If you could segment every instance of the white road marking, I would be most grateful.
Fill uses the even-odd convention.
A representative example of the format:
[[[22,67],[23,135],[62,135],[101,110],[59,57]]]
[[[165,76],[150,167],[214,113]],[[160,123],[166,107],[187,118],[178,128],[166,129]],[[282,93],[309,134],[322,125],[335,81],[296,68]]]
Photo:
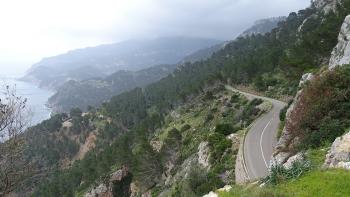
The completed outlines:
[[[269,168],[265,158],[262,145],[262,141],[264,133],[266,129],[269,125],[273,119],[273,117],[267,124],[263,130],[263,131],[260,137],[260,143],[261,153],[265,164],[267,168]]]

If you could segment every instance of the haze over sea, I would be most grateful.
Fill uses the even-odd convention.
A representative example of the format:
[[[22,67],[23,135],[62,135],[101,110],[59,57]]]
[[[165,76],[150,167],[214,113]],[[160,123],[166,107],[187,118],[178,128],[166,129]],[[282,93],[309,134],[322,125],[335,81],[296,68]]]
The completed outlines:
[[[39,88],[33,84],[28,83],[17,80],[18,78],[22,76],[22,75],[17,73],[15,74],[11,72],[7,72],[9,73],[2,73],[0,76],[0,86],[2,91],[6,84],[16,88],[17,95],[28,99],[28,106],[30,110],[32,113],[31,121],[31,125],[34,125],[50,117],[51,111],[46,105],[48,99],[52,94],[53,96],[53,92]]]

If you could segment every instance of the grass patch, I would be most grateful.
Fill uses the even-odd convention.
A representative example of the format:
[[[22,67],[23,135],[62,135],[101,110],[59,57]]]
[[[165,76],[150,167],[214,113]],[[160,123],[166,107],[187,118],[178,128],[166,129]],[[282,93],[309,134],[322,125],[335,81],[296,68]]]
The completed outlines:
[[[319,149],[310,149],[307,153],[307,157],[310,161],[313,168],[318,168],[322,166],[325,160],[327,152],[329,148],[327,147]]]
[[[298,180],[294,181],[284,184],[278,186],[277,191],[285,194],[288,196],[292,196],[307,197],[311,196],[326,197],[332,196],[333,197],[338,197],[349,196],[350,192],[350,172],[345,170],[337,169],[330,170],[324,170],[326,171],[318,170],[309,173],[303,177]]]
[[[240,186],[235,186],[228,192],[219,192],[219,197],[292,197],[296,196],[301,197],[309,197],[313,196],[322,197],[340,197],[349,196],[350,192],[350,172],[346,170],[338,169],[332,169],[330,170],[316,170],[308,172],[304,176],[297,180],[293,180],[285,183],[274,186],[267,186],[262,188],[255,186],[244,187]]]
[[[276,138],[279,139],[280,139],[280,138],[282,135],[283,130],[285,125],[285,121],[280,121],[278,129]]]

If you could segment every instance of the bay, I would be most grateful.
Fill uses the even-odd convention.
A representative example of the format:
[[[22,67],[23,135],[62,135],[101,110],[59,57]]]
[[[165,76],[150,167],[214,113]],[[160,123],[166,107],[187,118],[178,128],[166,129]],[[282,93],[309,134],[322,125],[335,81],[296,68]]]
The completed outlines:
[[[15,87],[17,95],[27,99],[27,106],[31,112],[31,126],[35,125],[49,118],[51,113],[51,110],[46,105],[49,98],[51,96],[55,93],[44,89],[41,89],[33,84],[17,80],[14,78],[6,78],[2,77],[1,79],[0,77],[0,85],[2,89],[6,86],[4,85],[8,85],[11,87]]]

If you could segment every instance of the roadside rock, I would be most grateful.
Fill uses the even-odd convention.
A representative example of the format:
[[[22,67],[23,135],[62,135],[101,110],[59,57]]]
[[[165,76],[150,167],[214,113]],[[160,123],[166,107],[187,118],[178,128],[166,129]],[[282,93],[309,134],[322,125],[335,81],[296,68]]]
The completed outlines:
[[[285,163],[294,153],[292,151],[294,146],[298,144],[300,140],[299,137],[295,136],[293,132],[294,131],[287,130],[289,129],[285,126],[282,131],[281,137],[278,141],[277,145],[276,145],[274,154],[271,160],[271,164],[269,165],[277,165]],[[297,92],[297,93],[292,104],[291,104],[286,113],[285,124],[286,125],[291,125],[295,124],[292,119],[291,117],[296,105],[299,101],[303,90],[302,89]],[[307,73],[302,76],[302,77],[299,83],[299,87],[303,87],[304,84],[314,79],[314,75],[311,73]]]
[[[289,158],[283,165],[284,168],[287,169],[291,169],[294,163],[296,162],[300,162],[304,161],[305,157],[304,159],[304,154],[300,152],[299,153]]]
[[[273,166],[280,165],[284,164],[288,159],[291,155],[291,153],[285,152],[279,152],[279,153],[272,157],[272,159],[270,161],[270,169]]]
[[[326,160],[325,161],[324,166],[328,168],[342,168],[350,170],[350,131],[349,133],[337,138],[336,139],[333,143],[330,150],[326,156]]]
[[[282,153],[281,156],[292,155],[288,152],[290,149],[293,145],[294,144],[298,142],[298,139],[295,139],[295,137],[293,133],[293,131],[288,130],[286,126],[283,129],[281,136],[276,146],[274,156],[275,156],[283,152],[287,151],[287,153],[286,154]],[[295,107],[295,104],[298,102],[302,92],[302,90],[300,90],[296,95],[294,99],[294,102],[291,104],[286,113],[285,123],[286,125],[291,124],[295,124],[291,119],[292,113]],[[284,162],[287,160],[283,161]]]
[[[350,15],[348,15],[345,19],[340,31],[338,38],[338,43],[334,49],[333,49],[329,64],[329,69],[332,69],[338,65],[350,64]]]

